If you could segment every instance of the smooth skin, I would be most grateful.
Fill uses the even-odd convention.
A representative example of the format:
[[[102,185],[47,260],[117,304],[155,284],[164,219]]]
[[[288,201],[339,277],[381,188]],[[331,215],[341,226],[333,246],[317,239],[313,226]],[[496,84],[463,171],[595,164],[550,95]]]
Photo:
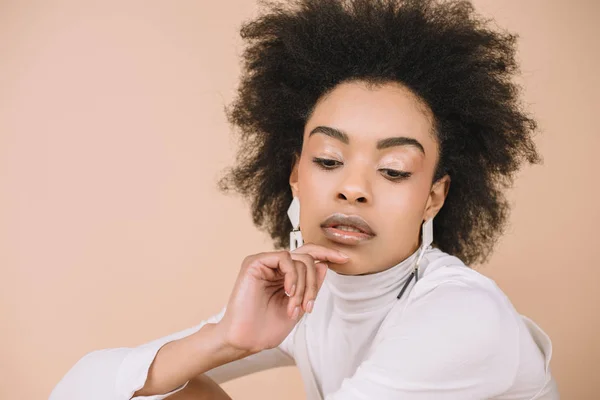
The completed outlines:
[[[249,256],[244,259],[224,316],[218,324],[207,324],[193,335],[168,343],[160,349],[150,368],[144,387],[137,391],[134,396],[147,396],[168,392],[180,386],[187,381],[216,367],[248,356],[263,350],[276,347],[287,337],[297,322],[311,306],[323,282],[327,268],[327,263],[345,263],[349,259],[338,251],[313,244],[307,244],[291,252],[285,251],[267,252]]]
[[[216,383],[205,375],[203,374],[192,379],[184,389],[168,397],[169,400],[231,400],[231,397]]]
[[[304,313],[311,312],[328,267],[341,274],[360,275],[375,273],[388,269],[410,256],[419,247],[421,223],[437,215],[449,191],[450,179],[447,175],[432,183],[438,159],[438,143],[433,131],[431,111],[406,88],[396,82],[370,88],[361,82],[348,82],[339,85],[317,103],[305,127],[302,151],[294,163],[289,182],[293,195],[298,197],[301,205],[300,224],[305,245],[293,251],[273,251],[248,256],[243,261],[223,318],[219,323],[206,325],[193,335],[168,343],[160,349],[150,369],[146,383],[134,396],[145,396],[168,392],[190,380],[189,386],[172,397],[180,400],[198,398],[228,399],[227,393],[218,391],[215,383],[202,374],[216,367],[277,346],[287,337]],[[332,213],[359,215],[370,225],[376,236],[355,245],[341,244],[326,237],[320,224]]]
[[[343,251],[350,256],[350,261],[342,265],[331,265],[333,271],[347,275],[359,275],[380,272],[396,265],[416,251],[420,243],[420,231],[423,222],[435,216],[442,207],[450,186],[450,178],[447,174],[432,184],[439,148],[432,124],[433,119],[430,109],[402,85],[393,82],[371,89],[361,82],[339,84],[332,92],[320,99],[305,126],[301,155],[294,165],[290,179],[293,195],[298,197],[301,205],[300,222],[303,238],[307,241]],[[351,246],[335,243],[326,238],[320,225],[332,213],[356,214],[366,220],[376,235],[373,239]],[[342,132],[345,140],[333,131]]]

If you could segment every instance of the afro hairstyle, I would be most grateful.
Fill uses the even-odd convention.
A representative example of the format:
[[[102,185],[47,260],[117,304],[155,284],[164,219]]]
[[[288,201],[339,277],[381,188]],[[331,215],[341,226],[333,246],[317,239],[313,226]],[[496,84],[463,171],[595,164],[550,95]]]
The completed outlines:
[[[219,180],[219,188],[225,192],[235,191],[250,201],[254,225],[270,234],[276,248],[288,247],[291,224],[286,215],[292,197],[288,181],[294,161],[301,151],[305,125],[318,100],[343,82],[356,81],[374,85],[396,82],[411,90],[432,111],[434,131],[440,150],[434,181],[448,173],[451,183],[444,205],[435,217],[433,246],[462,259],[467,264],[486,261],[499,237],[505,230],[510,208],[503,191],[512,186],[516,173],[524,162],[537,163],[542,162],[531,137],[537,130],[536,122],[523,110],[519,100],[520,88],[512,80],[519,71],[515,58],[517,35],[492,27],[492,21],[477,14],[469,0],[290,0],[283,3],[262,1],[259,16],[242,24],[241,35],[246,44],[242,57],[241,79],[234,100],[225,109],[228,121],[236,128],[241,143],[234,165],[226,169]]]

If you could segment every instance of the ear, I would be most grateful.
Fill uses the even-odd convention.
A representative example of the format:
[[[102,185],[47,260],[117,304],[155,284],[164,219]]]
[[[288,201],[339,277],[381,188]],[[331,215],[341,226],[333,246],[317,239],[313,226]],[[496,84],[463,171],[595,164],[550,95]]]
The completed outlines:
[[[424,213],[423,220],[425,221],[435,217],[443,205],[448,193],[451,181],[450,176],[446,175],[439,179],[433,184],[429,195]]]
[[[292,168],[289,179],[289,183],[292,191],[293,197],[297,197],[299,193],[298,186],[298,176],[299,158],[301,158],[297,155],[294,155],[294,158],[292,164]]]

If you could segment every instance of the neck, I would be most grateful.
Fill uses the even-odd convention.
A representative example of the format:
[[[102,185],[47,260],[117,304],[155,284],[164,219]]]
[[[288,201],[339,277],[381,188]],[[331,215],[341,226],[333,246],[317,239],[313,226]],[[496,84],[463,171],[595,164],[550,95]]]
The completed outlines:
[[[344,275],[328,269],[325,282],[332,296],[337,313],[344,318],[356,320],[363,318],[374,312],[383,311],[390,308],[397,301],[396,297],[412,271],[419,252],[419,248],[409,256],[400,262],[384,270],[378,272],[360,275]],[[426,253],[433,250],[429,249]]]

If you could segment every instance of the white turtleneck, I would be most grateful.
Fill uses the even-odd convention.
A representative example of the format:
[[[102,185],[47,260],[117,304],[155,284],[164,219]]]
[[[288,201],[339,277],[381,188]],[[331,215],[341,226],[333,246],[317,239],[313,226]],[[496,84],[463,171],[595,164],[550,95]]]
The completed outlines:
[[[392,268],[379,273],[359,276],[346,276],[329,270],[315,302],[313,313],[305,315],[286,339],[277,347],[208,371],[207,375],[218,383],[266,369],[297,364],[303,377],[309,400],[420,399],[558,399],[559,395],[549,367],[552,348],[548,336],[529,319],[517,313],[508,299],[492,280],[465,266],[459,259],[434,248],[427,250],[421,263],[418,282],[412,281],[399,301],[397,296],[413,269],[416,253]],[[86,355],[63,377],[50,396],[50,400],[129,400],[135,391],[143,386],[150,366],[160,347],[169,342],[196,332],[207,323],[217,323],[224,315],[224,310],[194,327],[175,333],[138,347],[99,350]],[[185,385],[171,392],[143,399],[161,400],[182,389]]]

